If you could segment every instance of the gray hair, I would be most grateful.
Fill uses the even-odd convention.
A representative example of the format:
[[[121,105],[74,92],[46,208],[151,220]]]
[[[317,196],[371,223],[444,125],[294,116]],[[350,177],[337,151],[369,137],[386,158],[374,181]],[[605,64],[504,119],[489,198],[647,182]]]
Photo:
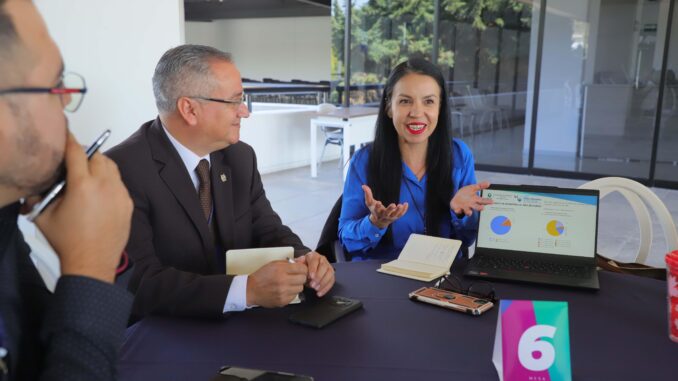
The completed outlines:
[[[157,108],[162,113],[176,112],[176,101],[183,96],[209,96],[216,86],[210,66],[210,61],[217,60],[233,62],[230,54],[209,46],[185,44],[173,48],[165,52],[156,66],[152,81]]]

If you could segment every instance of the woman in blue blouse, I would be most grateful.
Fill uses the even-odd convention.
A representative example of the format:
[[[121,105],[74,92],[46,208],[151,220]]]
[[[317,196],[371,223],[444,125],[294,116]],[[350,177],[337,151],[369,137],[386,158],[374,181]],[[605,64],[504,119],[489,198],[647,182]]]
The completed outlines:
[[[442,75],[436,66],[422,59],[411,59],[396,66],[391,73],[385,86],[377,119],[374,142],[357,152],[352,158],[344,188],[342,207],[339,223],[339,238],[344,247],[357,259],[397,257],[411,233],[415,233],[460,239],[466,247],[474,242],[477,232],[477,212],[492,201],[478,196],[479,191],[490,186],[487,182],[476,184],[473,155],[462,141],[451,138],[451,127],[447,93]]]

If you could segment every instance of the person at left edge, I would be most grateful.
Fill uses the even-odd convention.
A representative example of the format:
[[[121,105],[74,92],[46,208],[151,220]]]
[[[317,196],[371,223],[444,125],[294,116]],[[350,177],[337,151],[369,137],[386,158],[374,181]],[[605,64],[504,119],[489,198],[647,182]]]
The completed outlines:
[[[240,74],[229,54],[211,47],[188,44],[169,49],[158,62],[153,78],[153,85],[159,117],[146,123],[130,137],[107,153],[118,165],[135,205],[130,239],[126,249],[135,266],[128,288],[136,294],[132,314],[132,321],[151,314],[210,317],[219,317],[228,312],[243,310],[250,306],[277,307],[287,305],[307,284],[323,297],[334,284],[334,271],[325,257],[308,249],[274,212],[265,194],[252,147],[239,141],[240,121],[250,115],[243,101],[243,89]],[[283,261],[272,262],[248,276],[225,276],[224,252],[232,249],[293,246],[298,260],[293,264]]]
[[[120,257],[129,236],[133,204],[114,163],[102,154],[94,154],[89,162],[85,152],[70,133],[64,111],[76,111],[85,90],[83,78],[65,71],[60,53],[35,5],[30,0],[0,0],[0,380],[116,380],[119,347],[122,342],[132,303],[132,294],[113,284]],[[49,292],[30,257],[31,251],[17,225],[20,201],[42,194],[59,178],[62,163],[67,170],[65,191],[34,220],[59,257],[61,274],[53,293]]]

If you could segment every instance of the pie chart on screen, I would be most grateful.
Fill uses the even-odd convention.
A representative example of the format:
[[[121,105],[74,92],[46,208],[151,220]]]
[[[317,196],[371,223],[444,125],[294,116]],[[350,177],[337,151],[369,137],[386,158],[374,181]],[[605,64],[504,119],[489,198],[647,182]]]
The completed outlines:
[[[504,216],[498,216],[493,218],[490,225],[493,232],[498,235],[504,235],[510,232],[511,228],[511,221],[508,217]]]
[[[562,222],[556,220],[552,220],[547,223],[546,231],[552,236],[556,236],[554,237],[560,236],[565,232],[565,228]]]

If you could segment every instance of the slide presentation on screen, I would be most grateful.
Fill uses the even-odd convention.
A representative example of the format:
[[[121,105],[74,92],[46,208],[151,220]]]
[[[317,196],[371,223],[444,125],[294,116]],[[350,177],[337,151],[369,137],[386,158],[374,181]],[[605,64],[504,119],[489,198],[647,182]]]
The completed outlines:
[[[596,211],[597,197],[582,195],[570,195],[494,190],[486,190],[483,195],[494,200],[494,204],[486,206],[480,217],[478,247],[579,256],[593,256],[595,248],[595,236],[597,220]]]

